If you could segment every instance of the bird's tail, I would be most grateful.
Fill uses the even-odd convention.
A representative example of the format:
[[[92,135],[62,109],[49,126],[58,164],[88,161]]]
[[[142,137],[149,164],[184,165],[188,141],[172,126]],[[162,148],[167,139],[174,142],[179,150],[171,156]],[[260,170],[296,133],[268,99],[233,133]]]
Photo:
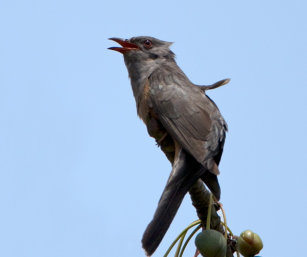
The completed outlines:
[[[150,257],[159,245],[168,229],[185,195],[191,187],[206,171],[194,158],[183,150],[180,150],[179,156],[175,162],[170,176],[168,180],[157,207],[156,211],[152,220],[144,232],[142,240],[142,245],[146,253]]]

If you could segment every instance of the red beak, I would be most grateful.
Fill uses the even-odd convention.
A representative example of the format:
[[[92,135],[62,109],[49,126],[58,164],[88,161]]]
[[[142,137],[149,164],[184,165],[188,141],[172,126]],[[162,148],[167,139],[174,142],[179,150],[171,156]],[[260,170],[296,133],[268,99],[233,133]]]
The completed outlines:
[[[109,38],[109,39],[114,41],[121,45],[123,47],[113,47],[107,48],[111,50],[117,51],[123,54],[132,50],[139,50],[139,47],[135,44],[131,43],[127,40],[125,40],[118,38]]]

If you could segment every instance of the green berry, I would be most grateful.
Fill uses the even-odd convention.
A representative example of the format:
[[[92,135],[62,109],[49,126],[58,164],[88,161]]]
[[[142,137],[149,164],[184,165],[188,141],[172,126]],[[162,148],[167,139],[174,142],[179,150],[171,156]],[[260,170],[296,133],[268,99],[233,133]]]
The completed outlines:
[[[256,254],[260,252],[260,251],[263,247],[263,244],[261,239],[258,234],[255,233],[250,230],[246,230],[241,233],[240,237],[238,237],[237,242],[237,248],[240,253],[245,257],[252,257]]]
[[[227,243],[225,237],[219,232],[215,230],[204,230],[197,235],[195,239],[195,244],[197,248],[202,255],[206,257],[225,257],[226,253]]]

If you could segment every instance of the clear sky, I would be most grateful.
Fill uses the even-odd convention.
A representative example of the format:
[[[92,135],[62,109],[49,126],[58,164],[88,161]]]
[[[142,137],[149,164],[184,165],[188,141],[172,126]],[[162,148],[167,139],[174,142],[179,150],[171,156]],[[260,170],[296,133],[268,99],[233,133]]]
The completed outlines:
[[[229,126],[224,153],[220,167],[221,200],[225,207],[229,225],[236,235],[249,228],[261,235],[265,247],[260,255],[281,257],[300,256],[306,254],[307,170],[306,166],[307,152],[307,31],[306,0],[240,1],[135,1],[100,1],[96,0],[80,1],[4,1],[0,1],[0,207],[0,257],[91,257],[144,256],[140,241],[145,228],[151,219],[171,168],[163,154],[148,135],[145,127],[136,115],[135,103],[122,56],[106,49],[117,44],[106,39],[113,36],[127,38],[140,35],[147,35],[174,42],[172,49],[177,54],[177,62],[191,80],[198,84],[210,84],[224,78],[231,78],[230,84],[208,93],[219,107]],[[161,257],[174,238],[184,227],[197,218],[189,197],[186,197],[173,223],[155,255]],[[194,249],[193,243],[184,256],[192,256]]]

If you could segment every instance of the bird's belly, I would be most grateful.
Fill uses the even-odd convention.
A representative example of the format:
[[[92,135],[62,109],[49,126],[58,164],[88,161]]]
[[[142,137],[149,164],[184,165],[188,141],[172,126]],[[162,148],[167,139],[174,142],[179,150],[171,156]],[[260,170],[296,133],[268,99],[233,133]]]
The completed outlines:
[[[146,113],[144,107],[141,113],[139,110],[138,114],[145,124],[149,135],[154,138],[157,144],[161,149],[164,153],[171,163],[173,163],[174,159],[175,151],[175,146],[174,142],[172,138],[165,129],[154,113],[151,109],[147,107]]]
[[[150,112],[146,120],[145,125],[146,123],[148,133],[151,137],[155,138],[157,144],[161,149],[167,157],[172,164],[174,160],[175,150],[175,146],[174,141],[172,138],[165,129],[158,119],[156,119]]]

